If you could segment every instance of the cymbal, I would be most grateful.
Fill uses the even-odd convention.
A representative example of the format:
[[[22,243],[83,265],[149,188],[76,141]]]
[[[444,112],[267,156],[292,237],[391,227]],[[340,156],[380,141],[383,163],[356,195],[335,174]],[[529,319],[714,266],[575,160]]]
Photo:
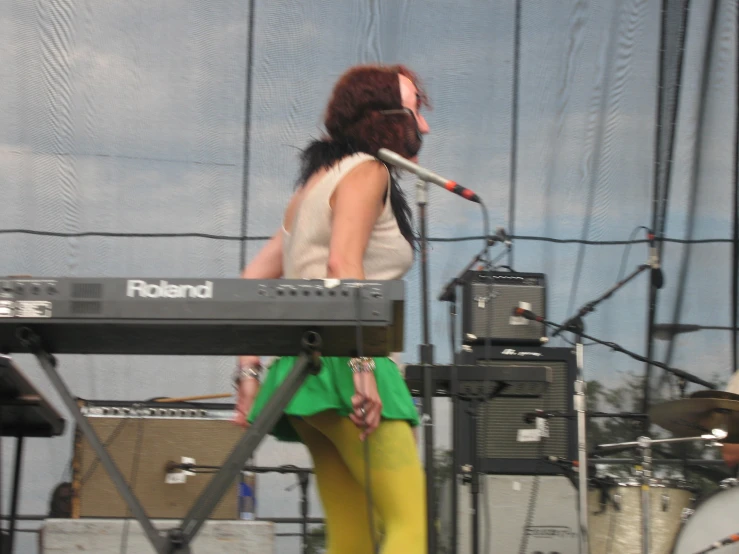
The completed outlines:
[[[728,436],[720,442],[727,443],[739,443],[739,395],[722,391],[715,391],[700,391],[693,394],[688,398],[665,402],[655,406],[648,412],[652,422],[680,437],[698,436],[704,434],[710,434],[712,429],[723,426],[728,432]]]

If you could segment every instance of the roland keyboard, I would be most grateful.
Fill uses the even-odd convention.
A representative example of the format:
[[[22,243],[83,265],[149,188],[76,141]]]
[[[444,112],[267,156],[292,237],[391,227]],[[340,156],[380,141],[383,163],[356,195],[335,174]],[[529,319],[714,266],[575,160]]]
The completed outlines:
[[[229,279],[75,278],[0,278],[0,353],[28,352],[19,337],[28,328],[39,336],[45,349],[51,353],[179,355],[298,355],[304,332],[315,331],[321,335],[321,354],[328,356],[357,356],[357,326],[361,321],[362,355],[379,356],[403,350],[404,282],[400,281],[267,280]]]

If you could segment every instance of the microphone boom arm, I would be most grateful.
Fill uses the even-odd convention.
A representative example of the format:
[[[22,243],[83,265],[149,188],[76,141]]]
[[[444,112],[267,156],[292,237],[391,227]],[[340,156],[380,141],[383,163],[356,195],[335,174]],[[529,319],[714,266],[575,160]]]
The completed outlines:
[[[570,331],[572,326],[580,319],[584,316],[594,311],[596,306],[613,295],[618,290],[624,286],[642,272],[652,268],[650,264],[641,264],[633,272],[607,290],[604,294],[592,301],[584,305],[577,311],[576,315],[570,318],[560,325],[556,329],[551,338],[555,337],[564,331]]]
[[[675,375],[687,381],[715,390],[718,388],[715,384],[704,380],[685,371],[668,366],[665,364],[645,357],[627,350],[615,343],[601,340],[597,338],[584,333],[580,333],[582,337],[597,343],[608,347],[615,351],[619,352],[639,361],[658,367]],[[515,308],[512,314],[530,320],[539,322],[556,329],[565,330],[563,326],[543,318],[528,310],[524,310],[520,308]]]
[[[449,281],[444,287],[438,298],[439,301],[445,302],[453,302],[455,298],[455,287],[462,283],[462,278],[476,263],[480,262],[486,257],[488,249],[495,244],[499,240],[495,237],[486,237],[486,244],[481,251],[477,253],[470,263],[469,262],[460,273]]]

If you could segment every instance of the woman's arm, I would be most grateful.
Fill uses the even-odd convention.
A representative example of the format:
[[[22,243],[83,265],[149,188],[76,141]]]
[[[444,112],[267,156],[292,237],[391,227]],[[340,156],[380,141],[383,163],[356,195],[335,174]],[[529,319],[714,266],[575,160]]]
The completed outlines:
[[[372,161],[360,164],[342,179],[331,198],[331,204],[333,216],[327,273],[329,278],[365,280],[363,264],[365,251],[375,224],[383,209],[383,203],[389,184],[387,169],[381,163]],[[353,411],[349,416],[353,423],[363,429],[359,438],[363,440],[380,425],[382,405],[373,371],[369,371],[358,371],[353,374],[355,393],[351,399]],[[371,367],[374,362],[356,364],[360,368]]]
[[[278,230],[273,236],[262,248],[252,261],[242,270],[241,277],[248,279],[276,279],[282,277],[283,269],[282,259],[283,249],[282,231]]]
[[[247,418],[259,389],[258,375],[261,371],[261,365],[259,356],[244,355],[239,357],[237,364],[236,386],[237,390],[236,407],[234,415],[234,422],[244,427],[248,425]],[[241,277],[247,279],[276,279],[282,277],[283,272],[282,257],[283,244],[282,237],[282,231],[278,230],[275,234],[262,248],[250,263],[242,270]]]
[[[370,236],[376,222],[383,209],[383,203],[389,184],[388,171],[381,162],[369,161],[359,165],[343,178],[336,188],[331,199],[331,206],[333,215],[327,274],[329,278],[348,279],[364,279],[363,258]]]

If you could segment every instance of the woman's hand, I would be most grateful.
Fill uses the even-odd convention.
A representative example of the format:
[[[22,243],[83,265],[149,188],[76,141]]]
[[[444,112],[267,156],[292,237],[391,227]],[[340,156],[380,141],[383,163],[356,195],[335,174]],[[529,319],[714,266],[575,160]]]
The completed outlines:
[[[240,379],[237,385],[235,413],[234,414],[233,422],[242,427],[247,428],[249,424],[247,420],[255,399],[259,391],[260,385],[259,381],[256,377],[250,376],[245,376]],[[243,356],[239,358],[239,366],[243,368],[260,368],[259,356]]]
[[[258,380],[252,377],[248,377],[241,380],[238,386],[236,396],[236,407],[233,422],[242,427],[247,428],[249,424],[247,419],[259,390],[260,385]]]
[[[380,424],[382,408],[382,403],[378,391],[374,373],[370,372],[358,372],[353,374],[355,393],[352,397],[352,402],[353,412],[349,416],[353,423],[364,430],[360,436],[360,440],[365,440]]]

